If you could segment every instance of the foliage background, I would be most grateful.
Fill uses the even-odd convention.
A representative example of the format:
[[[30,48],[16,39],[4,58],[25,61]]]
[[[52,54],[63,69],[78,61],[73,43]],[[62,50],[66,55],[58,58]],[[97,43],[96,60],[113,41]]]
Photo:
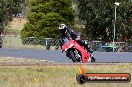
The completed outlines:
[[[73,14],[73,10],[71,4],[71,0],[28,0],[29,2],[29,8],[30,10],[27,16],[28,21],[25,25],[23,30],[22,31],[21,35],[23,36],[21,37],[30,37],[47,38],[52,38],[56,37],[59,33],[58,26],[59,24],[64,23],[70,26],[71,25],[73,24],[74,15]]]
[[[87,39],[94,40],[99,40],[108,41],[112,41],[113,36],[113,32],[114,16],[114,8],[115,10],[114,2],[116,1],[120,3],[120,6],[117,7],[117,11],[116,28],[116,41],[130,41],[132,38],[132,1],[130,0],[75,0],[78,2],[79,12],[79,16],[80,20],[84,20],[86,22],[85,25],[85,35],[89,38]]]
[[[3,32],[4,29],[8,22],[11,21],[13,16],[17,16],[18,13],[21,13],[25,0],[0,0],[0,33]]]
[[[82,37],[86,37],[83,39],[94,40],[100,40],[108,42],[112,41],[113,37],[113,33],[114,15],[114,7],[115,9],[114,3],[115,1],[120,2],[120,6],[117,7],[117,11],[116,30],[116,41],[132,41],[132,1],[130,0],[82,0],[32,0],[0,0],[0,32],[2,32],[9,21],[11,21],[13,17],[22,12],[22,9],[24,9],[24,5],[28,4],[28,12],[29,10],[27,17],[28,22],[25,25],[21,33],[22,38],[23,37],[29,37],[46,38],[44,37],[55,38],[58,34],[59,36],[58,26],[60,23],[64,23],[70,26],[74,25],[75,30],[79,30],[79,32],[81,32]],[[79,27],[83,25],[83,29]]]

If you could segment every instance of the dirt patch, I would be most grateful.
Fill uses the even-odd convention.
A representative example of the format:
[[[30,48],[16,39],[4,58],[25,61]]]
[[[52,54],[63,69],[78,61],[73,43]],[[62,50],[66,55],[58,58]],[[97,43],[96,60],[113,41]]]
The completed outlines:
[[[0,65],[3,66],[21,66],[30,65],[28,66],[33,65],[37,65],[44,64],[51,63],[54,61],[43,60],[37,59],[23,58],[7,57],[1,57],[0,60]]]

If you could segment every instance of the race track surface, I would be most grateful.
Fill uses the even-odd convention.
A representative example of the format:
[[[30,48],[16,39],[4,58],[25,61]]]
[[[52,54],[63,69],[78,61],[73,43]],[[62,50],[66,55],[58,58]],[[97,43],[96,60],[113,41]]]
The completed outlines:
[[[59,50],[45,50],[29,49],[21,49],[5,48],[0,48],[0,57],[9,57],[24,58],[40,59],[46,60],[53,61],[56,63],[72,63],[72,61],[65,56],[65,52],[63,53]],[[94,52],[94,55],[97,61],[95,62],[100,63],[111,63],[126,62],[132,62],[132,52],[114,52],[116,53],[110,52]]]

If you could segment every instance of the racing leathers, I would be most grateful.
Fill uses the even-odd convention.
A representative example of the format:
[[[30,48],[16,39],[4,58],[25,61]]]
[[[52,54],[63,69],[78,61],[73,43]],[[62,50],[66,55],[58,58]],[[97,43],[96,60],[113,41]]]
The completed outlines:
[[[75,31],[68,28],[66,29],[60,30],[61,36],[61,42],[60,40],[62,46],[63,44],[68,42],[71,37],[73,40],[77,40],[75,41],[80,45],[85,47],[89,53],[93,53],[93,52],[89,46],[87,45],[89,44],[84,41],[80,39],[80,37]]]

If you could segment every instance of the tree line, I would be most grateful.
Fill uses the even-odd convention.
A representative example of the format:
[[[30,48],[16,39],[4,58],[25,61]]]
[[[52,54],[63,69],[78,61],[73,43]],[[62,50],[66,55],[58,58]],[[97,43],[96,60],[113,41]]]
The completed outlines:
[[[75,0],[78,2],[79,12],[79,16],[80,20],[82,20],[86,21],[85,28],[85,34],[89,39],[94,40],[98,40],[109,41],[107,42],[112,41],[114,33],[113,32],[114,28],[113,26],[115,21],[116,29],[116,41],[132,41],[132,1],[130,0]],[[115,7],[114,3],[119,1],[120,5],[116,7],[117,12],[116,10],[117,15],[116,22],[115,19]]]
[[[0,30],[2,31],[7,22],[11,20],[13,16],[22,11],[23,5],[26,1],[28,5],[28,13],[26,17],[27,21],[27,22],[24,26],[23,31],[22,29],[21,35],[23,38],[28,37],[49,38],[53,38],[59,35],[58,25],[62,23],[64,23],[68,25],[69,26],[73,26],[77,24],[75,20],[77,16],[80,21],[84,20],[83,25],[85,25],[85,29],[80,29],[80,31],[86,38],[84,39],[93,40],[99,40],[108,41],[108,42],[113,40],[113,26],[115,21],[114,19],[115,13],[114,15],[115,7],[114,3],[115,1],[120,2],[120,4],[117,8],[117,12],[116,27],[116,41],[131,41],[132,39],[132,1],[130,0],[0,0]],[[76,8],[78,12],[74,12],[75,8],[73,10],[73,2],[77,4],[78,8],[77,6]]]
[[[27,18],[28,22],[25,25],[21,33],[23,37],[29,37],[46,38],[52,38],[56,37],[59,33],[59,32],[58,28],[59,24],[64,23],[70,26],[71,25],[73,24],[73,20],[74,18],[71,2],[71,0],[28,0],[29,10],[29,14],[28,12]]]
[[[23,6],[23,5],[25,1],[26,0],[0,0],[0,33],[4,31],[3,30],[9,21],[11,21],[13,16],[15,16],[19,13],[21,13]]]

